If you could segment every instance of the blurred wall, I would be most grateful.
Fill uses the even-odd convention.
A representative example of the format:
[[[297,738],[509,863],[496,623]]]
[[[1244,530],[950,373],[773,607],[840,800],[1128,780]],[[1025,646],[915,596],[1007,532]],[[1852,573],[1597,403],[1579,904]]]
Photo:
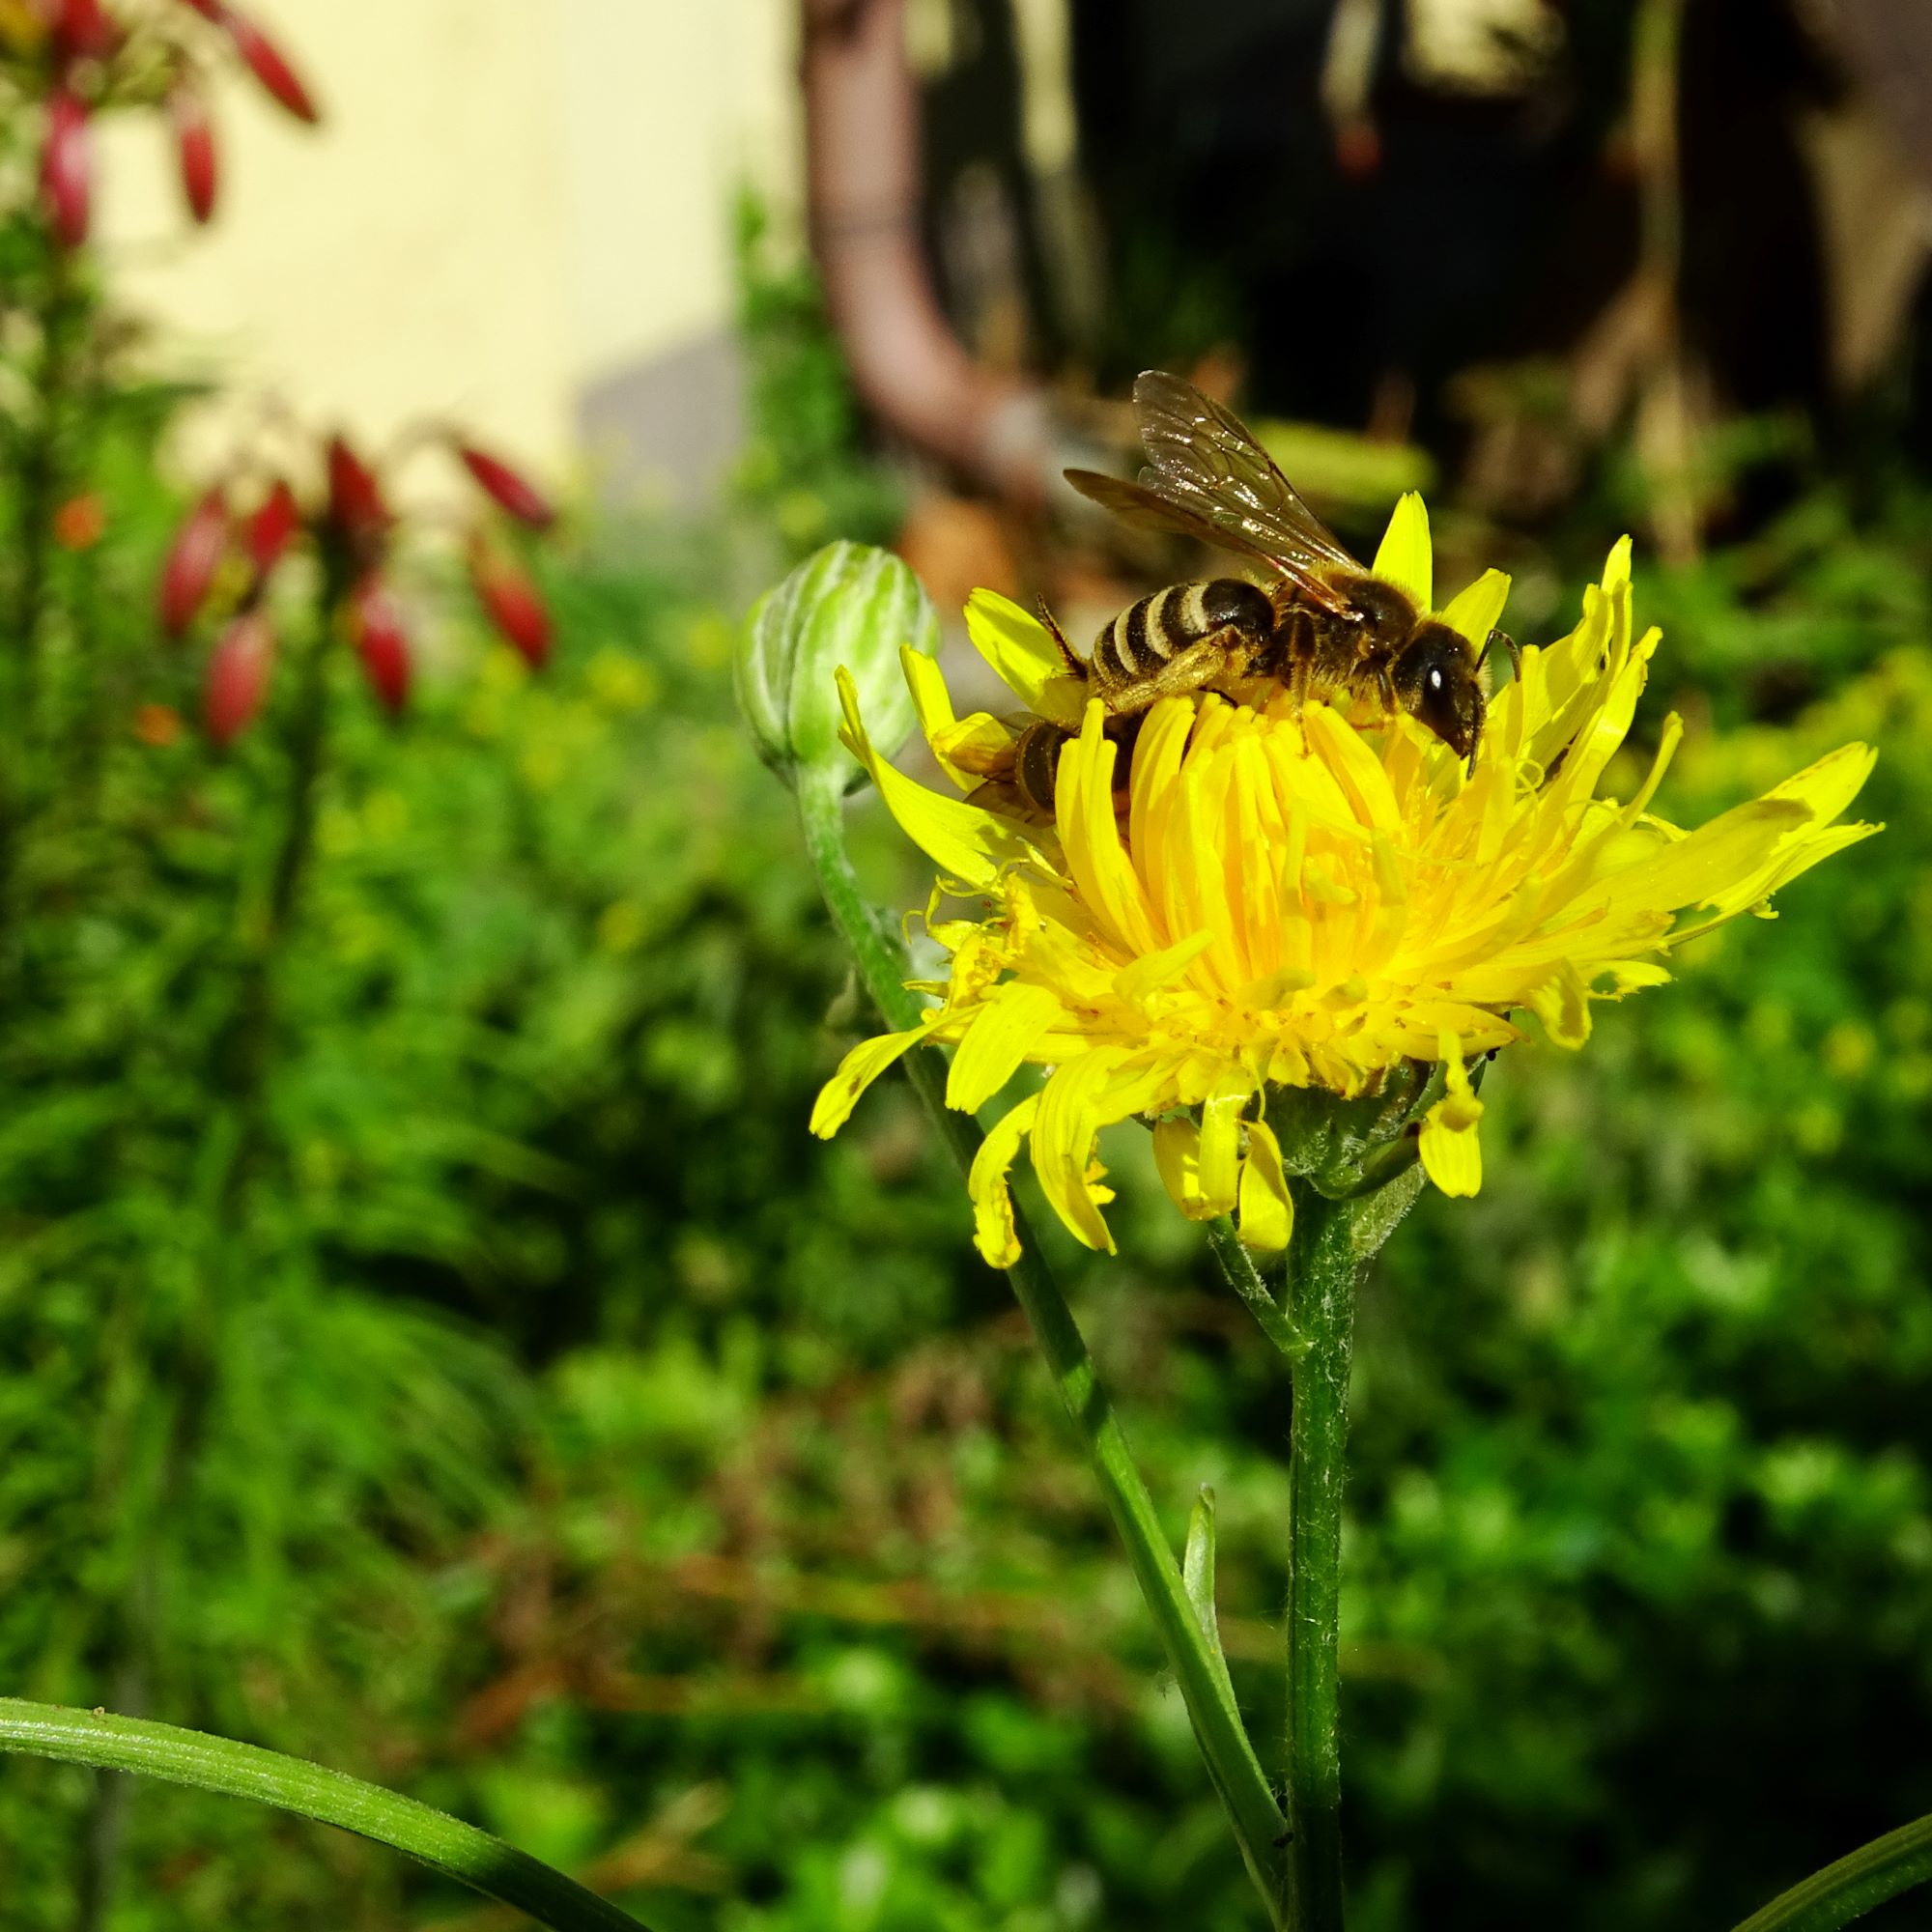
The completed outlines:
[[[454,412],[513,450],[550,462],[587,445],[604,470],[639,481],[690,469],[692,438],[725,445],[735,437],[729,215],[734,185],[750,179],[783,205],[796,200],[790,0],[261,0],[261,14],[310,80],[327,118],[318,132],[296,127],[240,79],[221,91],[223,201],[212,234],[189,232],[161,137],[151,128],[123,129],[103,164],[103,226],[124,296],[164,324],[169,359],[223,369],[238,385],[276,390],[307,414],[341,419],[373,438],[422,412]],[[666,423],[620,404],[656,387],[673,408]],[[694,358],[715,368],[710,420],[687,375]]]

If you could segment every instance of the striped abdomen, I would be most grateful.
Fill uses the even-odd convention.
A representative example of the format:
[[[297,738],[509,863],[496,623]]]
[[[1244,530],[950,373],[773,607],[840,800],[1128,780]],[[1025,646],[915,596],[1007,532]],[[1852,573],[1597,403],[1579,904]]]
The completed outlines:
[[[1147,678],[1187,646],[1231,626],[1259,644],[1272,633],[1275,619],[1271,602],[1260,586],[1240,579],[1221,579],[1169,586],[1130,606],[1100,632],[1093,650],[1091,671],[1103,690]]]

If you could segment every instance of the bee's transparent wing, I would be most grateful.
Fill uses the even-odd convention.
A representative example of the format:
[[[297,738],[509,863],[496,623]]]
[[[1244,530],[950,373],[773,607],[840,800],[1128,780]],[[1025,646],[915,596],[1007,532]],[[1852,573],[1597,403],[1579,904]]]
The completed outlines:
[[[1145,371],[1136,381],[1133,398],[1149,467],[1142,473],[1141,484],[1163,500],[1212,526],[1236,547],[1257,552],[1302,584],[1333,565],[1358,571],[1363,567],[1314,514],[1243,424],[1232,412],[1179,378],[1160,371]]]
[[[1273,558],[1257,544],[1234,532],[1162,492],[1113,475],[1083,469],[1067,469],[1064,473],[1068,483],[1082,495],[1132,526],[1191,538],[1214,546],[1238,552],[1280,572]]]

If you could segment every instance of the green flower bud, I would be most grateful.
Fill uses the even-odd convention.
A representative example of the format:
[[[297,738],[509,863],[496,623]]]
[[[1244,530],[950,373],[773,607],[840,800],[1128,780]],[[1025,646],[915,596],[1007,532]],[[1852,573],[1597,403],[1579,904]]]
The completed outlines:
[[[864,782],[864,774],[839,745],[840,703],[835,674],[842,667],[854,681],[868,733],[882,755],[891,757],[912,734],[918,723],[898,660],[903,645],[935,656],[940,625],[932,603],[907,565],[885,550],[841,540],[819,550],[757,602],[745,623],[735,662],[736,696],[763,758],[793,788],[813,772],[835,775],[845,790]]]

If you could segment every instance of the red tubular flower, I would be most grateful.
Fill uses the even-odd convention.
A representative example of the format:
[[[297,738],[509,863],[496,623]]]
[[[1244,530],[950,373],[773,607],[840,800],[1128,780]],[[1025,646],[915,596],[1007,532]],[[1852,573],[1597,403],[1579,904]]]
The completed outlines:
[[[64,85],[57,87],[49,99],[47,126],[41,159],[41,188],[59,244],[72,250],[86,242],[91,221],[92,188],[92,157],[87,107],[72,91]]]
[[[357,549],[370,550],[381,544],[393,520],[375,475],[339,434],[331,439],[327,448],[328,514],[330,521]]]
[[[226,10],[221,0],[184,0],[185,4],[205,18],[217,24],[223,23]]]
[[[118,38],[117,28],[104,13],[99,0],[61,0],[53,28],[56,49],[66,59],[101,58],[112,50]]]
[[[199,88],[183,82],[171,91],[168,103],[176,139],[183,188],[191,213],[197,222],[205,225],[213,215],[218,191],[218,166],[213,131],[207,99]]]
[[[556,521],[554,505],[523,475],[499,459],[472,445],[459,443],[457,453],[474,479],[489,497],[511,517],[534,529],[547,529]]]
[[[217,747],[225,749],[256,719],[266,698],[273,652],[273,635],[266,611],[254,607],[239,615],[222,634],[209,659],[203,696],[204,726]]]
[[[222,6],[217,14],[242,59],[266,92],[292,116],[312,126],[320,120],[319,112],[310,94],[274,43],[252,19],[231,7]]]
[[[407,631],[397,603],[380,578],[373,573],[360,580],[351,596],[350,615],[356,647],[369,681],[384,707],[393,714],[401,711],[407,700],[411,682],[412,661]]]
[[[259,581],[267,579],[276,568],[299,527],[299,509],[293,490],[285,479],[276,479],[267,498],[249,520],[245,542]]]
[[[164,562],[159,584],[158,612],[162,628],[170,638],[181,638],[204,606],[226,547],[229,524],[225,494],[217,486],[202,497],[180,526]]]
[[[469,567],[472,583],[492,624],[535,670],[544,668],[554,643],[550,615],[534,583],[515,562],[478,538],[470,544]]]

